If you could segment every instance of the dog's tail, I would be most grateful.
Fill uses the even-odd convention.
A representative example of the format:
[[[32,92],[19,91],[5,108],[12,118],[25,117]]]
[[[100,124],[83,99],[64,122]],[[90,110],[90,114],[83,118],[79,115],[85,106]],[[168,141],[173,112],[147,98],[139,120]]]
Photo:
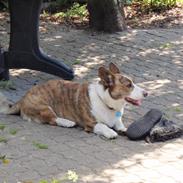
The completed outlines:
[[[0,113],[3,114],[18,114],[20,111],[20,102],[18,102],[14,104],[7,99],[1,92],[0,94]]]

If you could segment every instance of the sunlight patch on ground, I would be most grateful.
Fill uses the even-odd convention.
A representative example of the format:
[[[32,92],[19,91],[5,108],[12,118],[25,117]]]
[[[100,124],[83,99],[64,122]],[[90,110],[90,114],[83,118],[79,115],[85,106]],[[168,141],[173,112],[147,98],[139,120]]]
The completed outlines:
[[[84,63],[86,64],[81,65],[79,62],[79,64],[74,66],[74,70],[76,75],[80,77],[85,77],[83,76],[89,75],[87,74],[92,71],[90,70],[96,67],[97,67],[97,68],[105,63],[105,61],[99,56],[92,57],[88,57],[85,59],[80,58],[82,57],[82,56],[78,58],[79,61],[80,59],[82,63],[87,60],[89,61]]]
[[[87,73],[88,72],[88,68],[84,66],[76,66],[75,69],[75,74],[80,77],[84,77]]]
[[[107,177],[103,177],[95,175],[88,175],[81,177],[81,180],[84,182],[91,183],[98,182],[101,183],[99,182],[104,183],[108,183],[109,181]]]
[[[178,87],[181,89],[183,89],[183,80],[177,80]]]
[[[147,49],[144,51],[138,53],[137,56],[144,56],[144,57],[150,54],[155,53],[159,54],[159,50],[154,48],[150,48],[152,49]]]
[[[18,76],[23,74],[27,72],[34,72],[32,70],[26,69],[11,69],[11,75],[14,76]]]
[[[55,39],[53,38],[46,37],[48,38],[44,38],[43,41],[47,42],[51,42],[55,41]]]
[[[152,93],[159,93],[161,88],[166,87],[164,86],[171,83],[171,80],[165,79],[161,79],[163,80],[157,80],[149,81],[137,84],[140,85],[138,86],[145,87],[147,89]],[[172,91],[165,91],[165,93],[172,93]]]
[[[91,183],[95,181],[102,182],[119,183],[124,181],[127,182],[131,182],[135,183],[140,181],[138,178],[143,176],[144,182],[150,182],[150,180],[161,182],[161,180],[165,180],[169,182],[171,179],[169,176],[173,177],[176,180],[182,180],[183,177],[181,172],[183,171],[183,160],[182,162],[183,153],[182,149],[183,147],[181,139],[177,139],[173,144],[171,140],[167,143],[160,143],[150,144],[155,148],[151,147],[152,151],[148,152],[144,152],[138,153],[129,158],[123,159],[114,164],[110,168],[106,167],[107,168],[100,172],[99,171],[97,176],[95,175],[86,175],[82,176],[82,180]],[[172,165],[171,167],[172,163],[175,167],[178,158],[180,160],[178,166],[177,164],[176,170]],[[160,149],[155,147],[160,144],[161,145]],[[148,144],[144,144],[148,146]]]
[[[124,42],[128,41],[133,40],[136,35],[137,35],[139,31],[137,30],[132,30],[128,32],[119,33],[121,34],[123,34],[119,37],[120,41]]]

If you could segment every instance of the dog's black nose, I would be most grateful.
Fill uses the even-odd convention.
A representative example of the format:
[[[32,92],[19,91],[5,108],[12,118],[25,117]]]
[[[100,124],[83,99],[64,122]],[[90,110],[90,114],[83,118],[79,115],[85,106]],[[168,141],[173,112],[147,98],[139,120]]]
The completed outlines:
[[[143,96],[146,97],[148,96],[148,92],[144,91],[143,92]]]

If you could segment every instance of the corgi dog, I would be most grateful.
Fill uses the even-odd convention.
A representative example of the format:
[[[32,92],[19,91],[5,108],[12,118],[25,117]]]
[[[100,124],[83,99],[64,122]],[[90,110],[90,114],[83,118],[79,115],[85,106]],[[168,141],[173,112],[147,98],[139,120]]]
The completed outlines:
[[[82,83],[82,84],[74,82],[62,80],[51,80],[43,84],[34,86],[17,102],[14,104],[6,103],[8,104],[3,103],[0,108],[1,113],[8,114],[20,114],[23,119],[42,123],[64,127],[73,127],[77,125],[82,127],[87,132],[93,132],[96,134],[101,135],[109,139],[117,138],[119,132],[125,132],[126,128],[122,121],[122,117],[125,106],[128,103],[139,106],[143,98],[147,97],[148,93],[143,89],[134,84],[131,79],[121,73],[119,69],[114,63],[110,63],[108,69],[103,66],[98,69],[98,75],[100,80],[92,83]]]

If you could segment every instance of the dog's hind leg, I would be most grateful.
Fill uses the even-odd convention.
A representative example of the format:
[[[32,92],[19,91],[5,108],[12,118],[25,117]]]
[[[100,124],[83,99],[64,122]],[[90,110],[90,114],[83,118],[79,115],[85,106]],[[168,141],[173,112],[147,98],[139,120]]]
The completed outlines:
[[[57,115],[51,107],[47,105],[42,105],[36,108],[33,108],[29,106],[29,107],[23,109],[21,112],[22,117],[25,119],[38,122],[45,123],[52,125],[56,125],[64,127],[72,127],[76,125],[76,123],[69,120],[58,117]]]
[[[38,122],[45,123],[52,125],[57,125],[56,120],[58,118],[56,114],[50,106],[46,105],[39,105],[41,106],[37,106],[35,107],[31,106],[23,107],[21,111],[21,115],[25,120]]]
[[[50,106],[45,106],[45,108],[42,108],[40,111],[40,116],[37,117],[41,119],[40,120],[44,123],[47,123],[51,125],[57,125],[56,119],[58,118],[56,114]]]
[[[73,127],[77,124],[76,123],[67,119],[61,118],[57,118],[56,121],[57,125],[63,127],[67,127],[68,128]]]

